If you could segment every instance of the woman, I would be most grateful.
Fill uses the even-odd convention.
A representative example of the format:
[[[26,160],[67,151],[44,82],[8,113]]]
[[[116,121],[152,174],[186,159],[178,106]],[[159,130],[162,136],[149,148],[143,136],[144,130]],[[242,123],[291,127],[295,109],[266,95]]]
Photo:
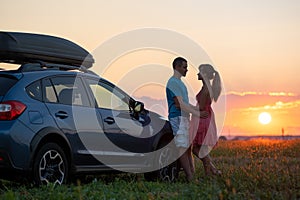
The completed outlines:
[[[208,118],[200,118],[192,116],[190,127],[190,135],[193,141],[192,140],[193,147],[192,151],[194,155],[198,157],[202,161],[206,175],[219,175],[222,173],[215,168],[210,158],[209,153],[216,144],[218,139],[214,113],[211,106],[212,101],[217,101],[220,95],[221,91],[221,82],[220,77],[217,71],[209,64],[203,64],[199,66],[198,80],[202,80],[203,86],[197,96],[196,95],[197,105],[200,111],[208,111]]]

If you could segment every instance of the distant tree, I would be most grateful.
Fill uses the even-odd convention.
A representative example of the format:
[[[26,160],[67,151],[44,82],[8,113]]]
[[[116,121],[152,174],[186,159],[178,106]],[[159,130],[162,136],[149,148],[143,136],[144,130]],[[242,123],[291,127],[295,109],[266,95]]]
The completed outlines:
[[[220,136],[219,139],[220,140],[226,141],[228,139],[224,136]]]

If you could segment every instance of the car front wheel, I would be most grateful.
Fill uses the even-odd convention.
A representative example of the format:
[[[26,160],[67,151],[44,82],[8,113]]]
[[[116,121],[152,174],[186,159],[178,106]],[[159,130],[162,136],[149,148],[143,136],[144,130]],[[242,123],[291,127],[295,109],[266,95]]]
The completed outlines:
[[[177,154],[176,148],[170,146],[166,146],[163,142],[159,147],[160,150],[154,161],[156,167],[158,164],[158,170],[152,172],[148,172],[144,174],[145,179],[148,181],[156,181],[156,180],[169,182],[173,182],[178,178],[179,168],[179,164],[178,160],[173,161]]]
[[[57,184],[61,185],[61,184],[66,182],[68,175],[68,164],[66,156],[64,152],[61,147],[54,143],[47,143],[38,151],[34,160],[33,167],[33,175],[34,181],[37,185],[53,183],[53,184]]]

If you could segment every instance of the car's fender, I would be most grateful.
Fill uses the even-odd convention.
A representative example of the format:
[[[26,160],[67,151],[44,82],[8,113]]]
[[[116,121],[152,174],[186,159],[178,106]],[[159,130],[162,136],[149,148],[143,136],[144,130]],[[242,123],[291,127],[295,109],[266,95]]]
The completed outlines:
[[[66,153],[68,156],[69,161],[72,163],[73,157],[71,151],[71,146],[67,138],[63,133],[62,131],[54,127],[46,127],[42,129],[35,135],[30,144],[31,155],[30,158],[30,170],[32,167],[32,163],[37,151],[43,143],[58,141],[57,142],[65,151],[67,151]],[[52,138],[49,140],[47,139]]]
[[[169,121],[166,120],[166,122],[163,128],[156,136],[153,142],[153,150],[157,150],[157,149],[159,146],[160,142],[164,141],[165,140],[170,142],[173,138],[174,137],[172,131]]]

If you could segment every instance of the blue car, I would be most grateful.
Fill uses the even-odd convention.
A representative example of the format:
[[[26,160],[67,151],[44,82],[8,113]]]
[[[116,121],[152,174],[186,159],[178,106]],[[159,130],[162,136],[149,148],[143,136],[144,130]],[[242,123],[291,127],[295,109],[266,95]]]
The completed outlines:
[[[74,43],[65,39],[51,36],[27,33],[7,32],[0,32],[0,62],[20,65],[17,70],[0,70],[0,178],[10,179],[21,178],[28,179],[38,185],[51,183],[58,184],[64,184],[76,174],[93,174],[115,172],[125,172],[144,173],[146,179],[151,180],[155,179],[173,181],[178,175],[177,153],[173,143],[173,135],[168,121],[157,114],[145,109],[143,103],[135,100],[111,82],[100,77],[89,69],[94,64],[94,59],[86,50]]]

